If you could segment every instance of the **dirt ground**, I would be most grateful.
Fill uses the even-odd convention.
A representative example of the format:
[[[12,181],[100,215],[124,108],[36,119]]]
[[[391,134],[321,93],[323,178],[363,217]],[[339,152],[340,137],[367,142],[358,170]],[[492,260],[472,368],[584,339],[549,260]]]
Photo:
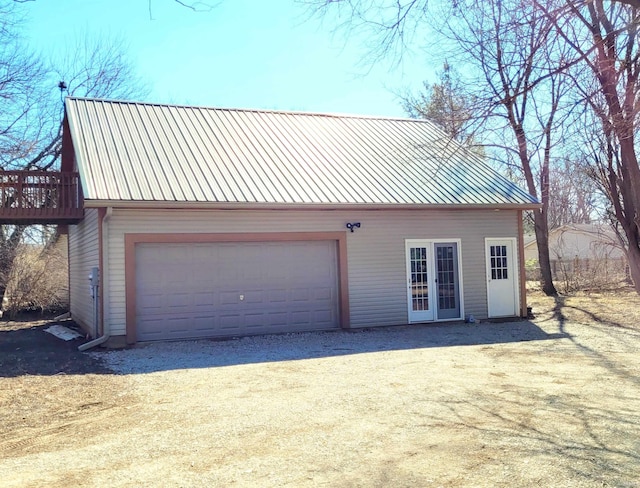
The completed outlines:
[[[136,486],[190,486],[491,487],[640,487],[640,299],[627,289],[613,293],[572,296],[555,300],[535,294],[529,299],[537,318],[530,321],[405,327],[348,332],[281,335],[228,341],[203,341],[156,344],[124,350],[78,353],[78,341],[64,342],[43,332],[45,322],[1,322],[0,332],[0,487]]]

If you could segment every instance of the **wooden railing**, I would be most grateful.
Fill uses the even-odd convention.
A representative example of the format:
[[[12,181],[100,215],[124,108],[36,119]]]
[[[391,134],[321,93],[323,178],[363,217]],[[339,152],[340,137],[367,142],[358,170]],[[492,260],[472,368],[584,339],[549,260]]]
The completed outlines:
[[[71,172],[25,171],[0,171],[0,224],[59,224],[78,223],[83,217],[83,202],[78,173]]]

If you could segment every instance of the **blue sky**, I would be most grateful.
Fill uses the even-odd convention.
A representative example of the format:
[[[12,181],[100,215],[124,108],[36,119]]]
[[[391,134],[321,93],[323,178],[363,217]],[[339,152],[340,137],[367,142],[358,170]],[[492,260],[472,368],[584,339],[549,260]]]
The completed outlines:
[[[194,12],[178,5],[172,0],[151,0],[151,16],[148,0],[38,0],[26,4],[28,35],[34,48],[46,52],[71,43],[86,32],[96,36],[121,36],[127,40],[131,59],[137,71],[148,82],[151,92],[147,101],[241,108],[255,108],[364,114],[388,116],[405,116],[395,93],[419,88],[425,79],[433,80],[435,68],[429,65],[424,54],[406,55],[401,65],[384,62],[373,64],[366,60],[367,38],[353,34],[347,39],[344,34],[333,32],[334,18],[309,19],[304,6],[291,0],[222,0],[209,12]]]

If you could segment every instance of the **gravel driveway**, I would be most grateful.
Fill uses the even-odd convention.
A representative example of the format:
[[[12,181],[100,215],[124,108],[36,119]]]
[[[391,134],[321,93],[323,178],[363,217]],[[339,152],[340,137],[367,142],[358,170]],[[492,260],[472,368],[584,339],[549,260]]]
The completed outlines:
[[[493,324],[419,326],[349,332],[295,334],[222,341],[159,343],[126,350],[90,353],[110,374],[59,375],[0,378],[1,384],[13,387],[14,407],[0,442],[0,485],[13,487],[132,486],[367,486],[479,486],[640,487],[640,333],[637,328],[563,316],[555,311],[533,321]],[[19,386],[26,392],[38,386],[41,392],[39,402],[28,403],[15,389]]]

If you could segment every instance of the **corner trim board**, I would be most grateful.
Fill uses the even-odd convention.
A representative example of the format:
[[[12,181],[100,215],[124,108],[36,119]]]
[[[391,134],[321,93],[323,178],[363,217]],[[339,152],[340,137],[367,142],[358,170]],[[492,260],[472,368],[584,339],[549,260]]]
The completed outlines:
[[[98,333],[94,339],[104,334],[105,289],[104,288],[105,281],[104,276],[105,271],[104,266],[104,237],[103,233],[104,221],[107,211],[106,207],[100,207],[98,210],[98,258],[99,280],[98,297],[99,303],[98,322],[95,326]]]
[[[518,248],[520,284],[520,306],[521,304],[520,314],[521,318],[527,318],[527,303],[526,280],[525,255],[524,250],[524,235],[523,212],[521,209],[518,213],[518,243],[517,241]]]

